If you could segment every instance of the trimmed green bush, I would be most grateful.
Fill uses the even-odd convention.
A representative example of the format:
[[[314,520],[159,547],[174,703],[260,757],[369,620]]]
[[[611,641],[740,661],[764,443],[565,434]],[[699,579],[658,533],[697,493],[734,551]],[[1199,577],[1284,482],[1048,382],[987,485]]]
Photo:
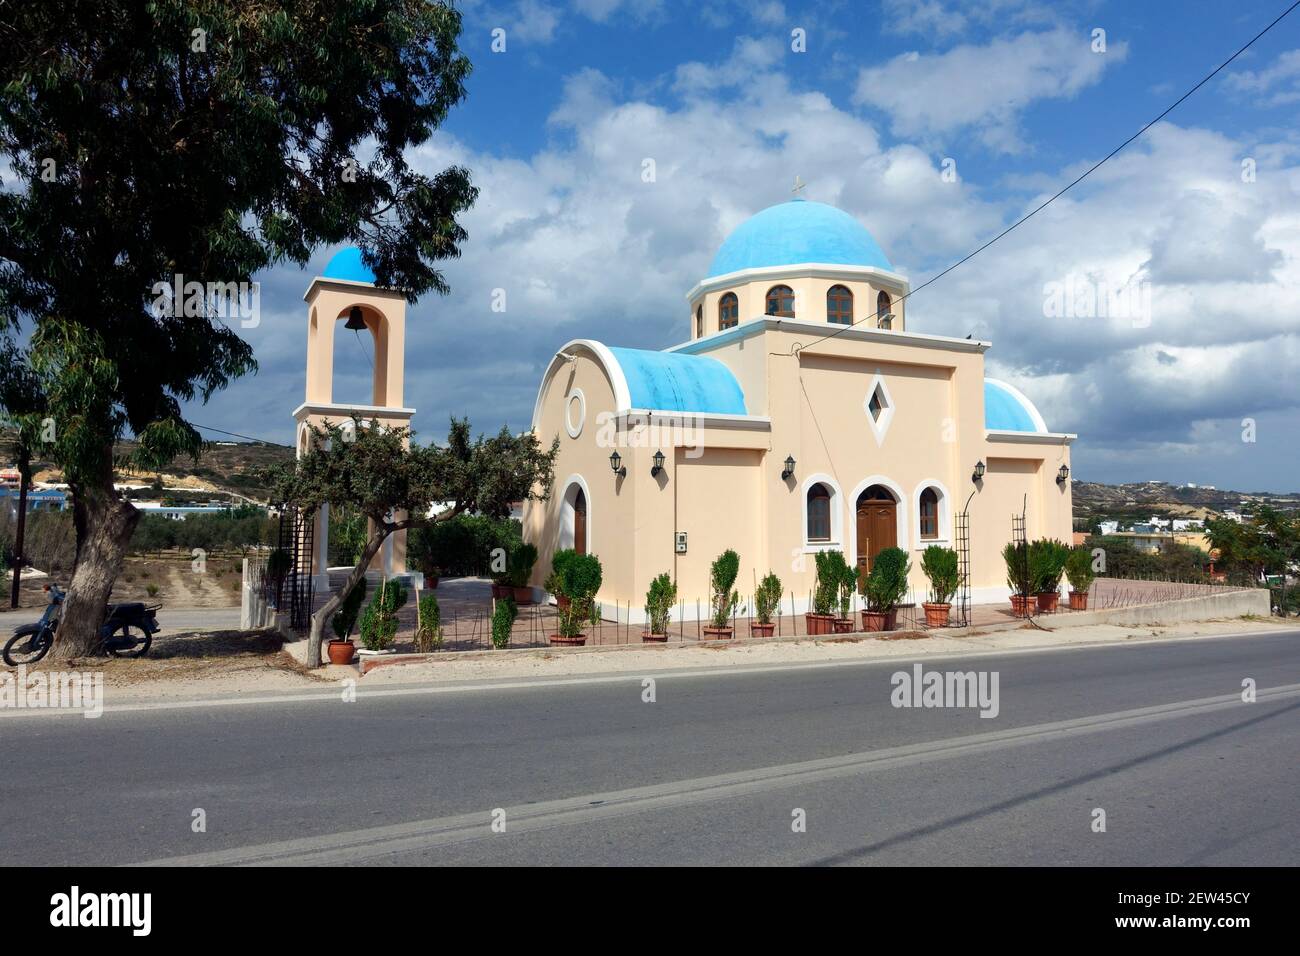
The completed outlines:
[[[816,552],[814,556],[816,568],[816,583],[813,596],[813,612],[818,615],[832,615],[838,602],[844,568],[847,563],[841,551],[831,549]]]
[[[1002,551],[1007,573],[1007,585],[1015,596],[1024,597],[1034,594],[1034,581],[1030,566],[1028,545],[1024,542],[1008,542]]]
[[[647,620],[648,632],[655,635],[663,635],[667,633],[671,611],[677,599],[677,588],[668,573],[662,573],[652,581],[646,596],[645,612]]]
[[[937,545],[929,545],[922,554],[921,567],[930,583],[930,601],[935,604],[950,604],[960,584],[959,558],[955,550]]]
[[[1033,593],[1050,593],[1058,591],[1068,558],[1070,549],[1061,541],[1053,539],[1037,539],[1028,545],[1028,562]]]
[[[506,583],[513,587],[521,588],[527,586],[534,566],[538,557],[538,550],[534,545],[524,542],[515,546],[514,550],[509,553],[507,560]]]
[[[367,592],[368,584],[364,576],[349,593],[331,620],[331,627],[339,640],[348,640],[355,624]]]
[[[602,569],[599,559],[594,555],[569,551],[568,555],[562,558],[557,554],[561,593],[570,600],[569,606],[561,611],[559,628],[561,636],[570,637],[580,636],[583,628],[588,622],[595,623],[598,619],[598,609],[594,601],[602,583]]]
[[[712,625],[719,628],[729,626],[732,614],[739,604],[739,594],[733,589],[739,570],[739,556],[733,549],[727,549],[711,564],[710,577],[712,612]]]
[[[513,598],[505,598],[497,601],[493,613],[491,623],[491,639],[495,649],[503,649],[509,646],[512,628],[517,612],[517,608]]]
[[[1077,547],[1070,551],[1066,562],[1065,573],[1073,590],[1082,593],[1088,593],[1096,576],[1093,567],[1093,558],[1090,550],[1086,547]]]
[[[755,596],[755,607],[759,622],[766,625],[772,623],[772,616],[779,606],[783,591],[780,579],[774,573],[770,573],[760,581]]]
[[[398,626],[397,613],[405,604],[408,598],[408,592],[405,586],[395,578],[382,583],[361,617],[360,634],[363,646],[369,650],[382,650],[392,645]]]
[[[866,594],[869,610],[886,613],[896,608],[906,594],[908,587],[908,575],[911,569],[911,564],[905,551],[897,547],[885,548],[876,555],[866,579]]]
[[[443,643],[443,636],[440,624],[440,608],[436,595],[431,592],[421,596],[418,603],[418,621],[414,641],[417,652],[426,653],[442,649]]]

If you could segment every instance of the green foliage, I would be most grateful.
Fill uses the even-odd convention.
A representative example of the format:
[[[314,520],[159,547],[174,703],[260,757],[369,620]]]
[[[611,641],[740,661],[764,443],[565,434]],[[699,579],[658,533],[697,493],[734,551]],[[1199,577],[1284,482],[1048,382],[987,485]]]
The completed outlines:
[[[652,581],[646,596],[645,612],[649,634],[661,635],[667,633],[671,611],[677,600],[677,588],[670,576],[663,572]]]
[[[949,604],[960,585],[959,558],[955,550],[937,545],[929,545],[922,554],[921,567],[930,583],[930,601],[936,604]]]
[[[1090,589],[1096,575],[1093,569],[1093,557],[1090,549],[1085,546],[1071,549],[1066,561],[1065,572],[1073,591],[1087,593]]]
[[[775,574],[770,572],[759,583],[755,596],[755,609],[760,623],[767,624],[771,623],[772,617],[778,608],[782,597],[782,582]]]
[[[491,637],[494,648],[503,649],[509,646],[512,627],[517,613],[515,601],[508,597],[497,601],[491,619]]]
[[[425,653],[440,650],[443,645],[443,635],[440,623],[440,608],[436,595],[430,592],[421,596],[418,602],[418,620],[414,638],[415,647],[418,652]]]
[[[1030,566],[1028,545],[1024,542],[1008,542],[1003,548],[1003,556],[1007,574],[1007,584],[1014,595],[1023,597],[1034,593],[1034,581]]]
[[[522,541],[520,522],[512,518],[462,514],[445,521],[413,529],[408,536],[408,563],[428,575],[436,572],[443,576],[489,576],[491,553],[498,548],[507,554],[512,553]]]
[[[1060,582],[1069,556],[1070,548],[1061,541],[1053,539],[1037,539],[1028,545],[1028,559],[1032,593],[1050,593],[1059,591]]]
[[[1206,522],[1206,537],[1217,553],[1216,568],[1225,573],[1231,583],[1258,586],[1264,577],[1287,573],[1290,566],[1300,560],[1300,514],[1285,514],[1267,505],[1259,505],[1248,521],[1239,523],[1228,519],[1212,519]]]
[[[1180,543],[1165,543],[1159,551],[1151,552],[1137,548],[1131,539],[1109,536],[1089,537],[1086,543],[1088,550],[1100,548],[1104,555],[1104,563],[1100,575],[1107,578],[1163,580],[1197,583],[1210,581],[1207,569],[1211,557],[1201,549]],[[1244,586],[1258,586],[1259,580],[1248,567],[1237,566],[1237,571],[1228,575],[1230,582]]]
[[[146,586],[146,592],[149,597],[155,597],[159,591],[158,585],[151,583]]]
[[[575,637],[581,635],[583,626],[598,621],[598,609],[594,601],[602,583],[602,568],[599,560],[595,555],[583,554],[567,549],[568,555],[560,557],[563,552],[558,552],[552,565],[559,577],[561,586],[560,593],[570,600],[569,608],[562,609],[560,616],[560,634],[567,637]]]
[[[739,556],[733,549],[727,549],[712,562],[710,573],[712,623],[714,627],[725,627],[730,624],[731,616],[739,604],[739,593],[733,589],[739,570]]]
[[[896,607],[907,593],[908,581],[911,565],[906,552],[897,547],[885,548],[876,555],[866,579],[865,590],[868,606],[872,611],[887,612]]]
[[[73,516],[71,511],[38,511],[29,512],[26,517],[24,540],[25,556],[30,565],[47,573],[54,573],[72,569],[75,562],[76,549]],[[16,515],[7,508],[0,508],[0,546],[9,556],[13,556],[16,540]]]
[[[262,509],[242,509],[214,514],[193,514],[182,520],[175,520],[156,514],[142,514],[134,529],[129,548],[136,553],[156,553],[170,549],[190,551],[196,547],[208,552],[231,550],[246,553],[253,548],[267,546],[276,540],[279,519],[269,517]],[[334,525],[331,521],[331,539]]]
[[[366,517],[356,510],[344,505],[332,507],[330,514],[328,552],[331,566],[355,566],[361,557],[368,534]]]
[[[521,588],[527,586],[534,566],[538,557],[538,549],[530,543],[521,542],[508,554],[507,563],[506,583],[513,587]]]
[[[289,553],[284,549],[277,547],[270,552],[267,559],[266,573],[267,577],[273,580],[279,580],[287,575],[291,567],[292,559]]]
[[[406,603],[408,596],[407,588],[397,579],[389,579],[381,584],[362,615],[360,629],[360,635],[364,647],[369,650],[381,650],[390,646],[395,638],[398,626],[397,613]]]
[[[832,614],[837,604],[842,573],[841,569],[846,563],[842,552],[834,549],[815,552],[816,583],[813,595],[814,614],[827,615]]]
[[[367,591],[367,580],[363,577],[358,583],[348,594],[331,620],[331,627],[339,640],[348,640],[355,624]]]

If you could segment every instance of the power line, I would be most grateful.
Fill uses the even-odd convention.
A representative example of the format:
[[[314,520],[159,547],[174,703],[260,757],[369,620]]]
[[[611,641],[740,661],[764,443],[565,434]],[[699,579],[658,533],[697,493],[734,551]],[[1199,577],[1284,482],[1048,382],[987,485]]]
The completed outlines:
[[[190,424],[196,428],[229,436],[243,439],[261,444],[292,449],[294,446],[287,445],[280,443],[231,432],[220,429],[191,422]]]
[[[1276,26],[1282,20],[1300,6],[1300,0],[1297,0],[1244,45],[1188,90],[1173,103],[1076,178],[1011,225],[956,262],[897,299],[900,303],[935,282],[982,252],[1036,215],[1090,175],[1170,113]],[[873,317],[867,316],[862,319],[838,329],[834,332],[814,339],[811,345],[833,338]],[[801,350],[809,346],[799,344],[789,353],[793,355],[796,347]]]

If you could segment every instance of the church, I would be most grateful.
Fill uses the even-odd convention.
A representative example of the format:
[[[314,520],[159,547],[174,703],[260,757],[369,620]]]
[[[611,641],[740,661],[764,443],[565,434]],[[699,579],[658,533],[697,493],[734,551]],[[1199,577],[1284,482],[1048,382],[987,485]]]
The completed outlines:
[[[912,559],[913,601],[926,600],[920,553],[934,543],[957,549],[966,569],[970,603],[1005,602],[1009,593],[1001,552],[1022,513],[1026,538],[1071,539],[1070,434],[1051,432],[1031,400],[1010,384],[985,377],[984,356],[992,343],[929,334],[907,327],[907,283],[860,221],[830,205],[798,198],[762,210],[738,226],[723,242],[704,277],[687,292],[683,342],[659,352],[578,339],[562,344],[544,371],[531,423],[543,445],[560,437],[553,494],[525,507],[524,535],[541,553],[532,583],[542,585],[556,549],[573,548],[599,556],[603,567],[602,615],[641,623],[646,590],[654,577],[667,571],[676,581],[689,619],[708,603],[710,563],[727,548],[740,554],[739,591],[748,595],[755,580],[775,571],[802,614],[815,584],[815,552],[839,548],[850,562],[866,569],[882,548],[901,547]]]

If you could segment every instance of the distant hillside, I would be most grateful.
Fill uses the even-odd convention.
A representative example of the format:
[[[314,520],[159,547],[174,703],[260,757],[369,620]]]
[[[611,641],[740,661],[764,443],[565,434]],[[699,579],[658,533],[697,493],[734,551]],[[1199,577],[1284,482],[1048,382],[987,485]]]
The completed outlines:
[[[1128,513],[1140,514],[1147,518],[1152,515],[1203,518],[1231,510],[1240,512],[1260,504],[1267,504],[1282,510],[1300,509],[1300,493],[1247,492],[1178,486],[1163,482],[1148,482],[1114,485],[1077,481],[1072,486],[1075,519],[1085,519],[1095,516],[1117,516]]]

